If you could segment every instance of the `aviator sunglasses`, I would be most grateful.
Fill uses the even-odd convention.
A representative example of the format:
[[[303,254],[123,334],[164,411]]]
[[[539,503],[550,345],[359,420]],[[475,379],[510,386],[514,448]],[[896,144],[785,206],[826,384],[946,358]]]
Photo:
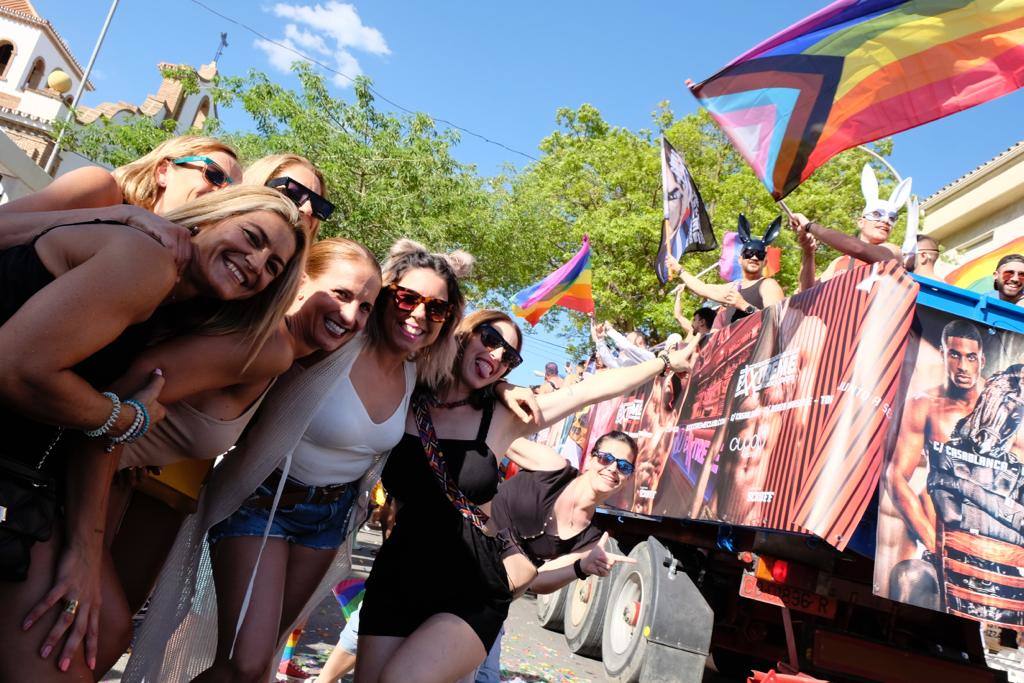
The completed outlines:
[[[449,318],[453,309],[452,303],[438,298],[425,296],[411,289],[392,283],[386,287],[391,291],[393,301],[397,309],[403,312],[412,312],[422,303],[427,317],[430,321],[437,323],[443,323]]]
[[[522,362],[521,354],[512,345],[508,343],[496,329],[487,323],[478,326],[475,331],[479,334],[481,342],[488,351],[492,351],[500,346],[503,350],[502,361],[507,365],[509,371],[519,366]]]
[[[308,201],[314,216],[321,221],[325,221],[329,219],[335,208],[332,203],[319,194],[290,177],[284,176],[269,180],[265,186],[277,189],[294,202],[296,206],[300,207]]]
[[[206,181],[216,188],[221,188],[234,183],[234,180],[212,158],[205,156],[186,156],[177,158],[171,160],[174,165],[203,164],[203,168],[201,170]]]
[[[1004,283],[1008,282],[1015,277],[1020,279],[1024,279],[1024,271],[1021,271],[1010,269],[1000,271],[1000,277]]]
[[[614,462],[619,472],[625,476],[629,476],[633,474],[635,465],[627,460],[617,458],[612,454],[604,451],[594,450],[591,454],[604,466],[608,466]]]

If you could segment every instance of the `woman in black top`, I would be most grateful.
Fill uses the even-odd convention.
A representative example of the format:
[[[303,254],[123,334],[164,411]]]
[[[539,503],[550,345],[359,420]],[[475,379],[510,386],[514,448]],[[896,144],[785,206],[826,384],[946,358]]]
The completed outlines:
[[[134,404],[101,394],[99,390],[119,376],[148,338],[139,326],[164,304],[196,298],[218,300],[217,310],[207,321],[209,333],[248,330],[260,341],[274,329],[294,295],[304,258],[304,237],[294,205],[271,189],[230,188],[206,196],[170,214],[168,218],[194,230],[192,257],[180,274],[172,252],[144,234],[120,224],[88,224],[68,229],[56,225],[27,244],[0,251],[0,427],[6,435],[0,446],[0,480],[10,481],[18,467],[36,468],[60,426],[65,429],[60,446],[83,437],[74,431],[100,430],[102,441],[144,433],[139,406],[145,407],[151,419],[159,419],[162,410],[156,400],[162,380],[154,379]],[[0,526],[0,601],[6,606],[0,617],[0,642],[5,642],[7,656],[0,663],[0,680],[48,680],[69,669],[84,680],[88,663],[76,650],[85,630],[99,631],[94,614],[87,624],[78,607],[99,603],[97,586],[65,598],[48,593],[58,569],[57,556],[64,535],[102,539],[102,519],[94,519],[92,501],[79,499],[81,480],[100,481],[104,491],[115,463],[102,463],[107,472],[84,469],[80,458],[64,458],[55,449],[39,472],[56,480],[60,505],[66,478],[77,485],[67,487],[67,520],[50,521],[35,540]],[[66,647],[42,645],[50,630],[60,635],[73,622],[74,632]],[[30,624],[21,622],[35,605],[58,606]],[[25,576],[22,551],[29,550],[31,567]],[[46,228],[47,213],[33,214]],[[10,505],[12,491],[5,489],[3,503]],[[45,659],[55,653],[57,666]]]
[[[600,437],[578,471],[570,465],[551,471],[522,471],[503,484],[492,503],[491,518],[504,544],[502,558],[509,558],[521,553],[538,569],[536,576],[527,586],[537,593],[551,593],[576,579],[590,575],[607,576],[615,562],[631,562],[630,558],[604,552],[607,536],[592,524],[596,509],[621,490],[632,476],[638,445],[627,433],[615,430]],[[537,451],[533,457],[539,459],[541,450],[552,450],[543,444],[521,440],[512,445],[512,454],[527,450]]]
[[[504,312],[483,310],[467,316],[455,332],[461,346],[452,380],[434,396],[416,394],[403,440],[392,450],[381,480],[400,504],[395,527],[373,564],[360,617],[360,642],[355,679],[361,683],[383,681],[453,681],[469,673],[483,661],[504,620],[513,595],[535,577],[535,568],[503,564],[495,527],[485,521],[498,484],[497,455],[507,452],[511,443],[557,421],[585,406],[624,393],[666,370],[688,371],[688,352],[678,352],[630,367],[606,371],[585,381],[536,398],[537,421],[526,425],[501,404],[496,404],[489,389],[520,362],[521,337],[518,328]],[[561,470],[565,462],[551,451],[511,454],[521,468],[533,470]],[[431,443],[430,432],[436,432],[436,449]]]

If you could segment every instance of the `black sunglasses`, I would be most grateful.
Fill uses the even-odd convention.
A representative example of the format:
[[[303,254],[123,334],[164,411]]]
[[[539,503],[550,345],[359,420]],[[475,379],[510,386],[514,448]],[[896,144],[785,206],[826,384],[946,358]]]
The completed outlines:
[[[449,318],[453,309],[453,303],[438,298],[425,296],[411,289],[392,283],[386,287],[391,291],[394,304],[400,311],[410,312],[416,309],[420,304],[424,305],[427,318],[436,323],[443,323]]]
[[[741,257],[745,259],[749,259],[755,257],[763,261],[766,255],[766,251],[762,250],[752,247],[744,247],[741,251]]]
[[[519,366],[523,360],[520,353],[512,345],[508,343],[498,331],[489,324],[483,323],[477,327],[475,331],[480,335],[481,342],[485,348],[491,351],[499,347],[503,348],[502,362],[508,366],[509,371]]]
[[[277,189],[294,202],[296,206],[300,207],[308,201],[314,216],[321,221],[325,221],[329,219],[335,208],[333,204],[317,193],[290,177],[284,176],[269,180],[265,186]]]
[[[633,474],[635,468],[633,464],[627,460],[617,458],[612,454],[604,451],[594,450],[591,454],[603,464],[601,465],[608,466],[614,462],[619,472],[625,476],[629,476]]]

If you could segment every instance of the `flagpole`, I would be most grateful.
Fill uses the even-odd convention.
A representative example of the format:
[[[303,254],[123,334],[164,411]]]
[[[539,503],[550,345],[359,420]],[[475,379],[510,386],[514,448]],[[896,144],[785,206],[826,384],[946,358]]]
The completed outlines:
[[[89,61],[87,65],[76,93],[65,118],[64,123],[59,132],[52,151],[44,170],[47,174],[51,173],[55,162],[59,154],[61,144],[66,128],[70,123],[76,108],[83,94],[96,59],[120,0],[113,0]]]

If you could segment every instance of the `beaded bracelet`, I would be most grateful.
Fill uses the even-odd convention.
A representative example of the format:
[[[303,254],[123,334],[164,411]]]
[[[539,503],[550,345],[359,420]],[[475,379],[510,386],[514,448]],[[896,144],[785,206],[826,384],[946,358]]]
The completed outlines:
[[[126,399],[123,403],[131,405],[135,408],[136,412],[135,417],[131,425],[124,433],[119,436],[111,438],[110,442],[107,447],[107,452],[112,452],[115,447],[131,443],[139,439],[146,434],[151,424],[151,419],[145,406],[140,402],[135,399]]]
[[[670,371],[671,367],[671,362],[668,353],[664,352],[658,354],[657,358],[663,362],[664,366],[662,371],[660,374],[664,375]]]
[[[121,412],[121,402],[118,396],[112,392],[104,392],[101,394],[111,400],[112,404],[112,410],[106,421],[98,428],[90,430],[85,430],[84,433],[87,437],[93,438],[102,436],[108,432],[116,422]]]

